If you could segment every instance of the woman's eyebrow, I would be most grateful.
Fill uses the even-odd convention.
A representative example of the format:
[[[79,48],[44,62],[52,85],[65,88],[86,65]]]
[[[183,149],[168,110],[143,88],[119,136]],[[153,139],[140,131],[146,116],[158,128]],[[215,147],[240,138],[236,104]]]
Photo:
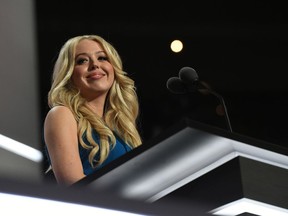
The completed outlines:
[[[80,53],[75,56],[76,58],[80,55],[89,55],[89,53],[83,52],[81,53]],[[103,50],[95,52],[95,54],[104,53],[105,53],[105,51],[101,51]]]

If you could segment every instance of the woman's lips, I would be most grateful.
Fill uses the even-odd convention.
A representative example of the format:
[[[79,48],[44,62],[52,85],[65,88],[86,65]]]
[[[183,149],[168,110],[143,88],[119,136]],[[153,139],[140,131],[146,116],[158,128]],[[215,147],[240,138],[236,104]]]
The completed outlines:
[[[100,73],[94,72],[90,74],[86,77],[89,79],[98,79],[103,77],[104,76],[106,75],[102,73]]]

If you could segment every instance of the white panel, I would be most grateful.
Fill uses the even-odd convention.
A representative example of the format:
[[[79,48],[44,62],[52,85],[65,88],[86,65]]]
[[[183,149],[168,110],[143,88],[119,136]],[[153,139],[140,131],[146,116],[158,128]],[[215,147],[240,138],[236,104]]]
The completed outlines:
[[[37,149],[41,149],[40,140],[40,136],[41,132],[39,122],[40,117],[39,110],[40,110],[38,96],[39,89],[38,88],[36,48],[35,13],[33,0],[0,0],[0,45],[1,49],[0,56],[0,133],[15,140]],[[40,165],[26,159],[21,156],[12,153],[0,148],[0,173],[1,177],[29,178],[34,180],[40,178]]]

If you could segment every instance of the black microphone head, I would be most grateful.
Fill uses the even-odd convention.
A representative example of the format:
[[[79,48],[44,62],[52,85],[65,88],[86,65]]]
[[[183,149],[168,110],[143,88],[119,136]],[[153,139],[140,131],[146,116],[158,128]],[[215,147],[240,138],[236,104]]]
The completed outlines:
[[[183,94],[187,93],[187,88],[183,82],[179,77],[172,77],[168,79],[166,85],[169,91],[170,90],[172,93],[177,94]]]
[[[192,84],[196,82],[198,82],[199,78],[198,79],[198,75],[194,69],[190,67],[184,67],[180,69],[179,74],[180,79],[184,82],[188,84]]]

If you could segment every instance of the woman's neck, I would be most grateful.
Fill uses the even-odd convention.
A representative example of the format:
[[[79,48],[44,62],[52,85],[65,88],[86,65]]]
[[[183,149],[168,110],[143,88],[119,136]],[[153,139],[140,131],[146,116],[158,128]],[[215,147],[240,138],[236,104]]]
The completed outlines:
[[[104,113],[104,111],[105,101],[95,100],[91,101],[88,101],[87,104],[90,109],[96,114],[100,117],[102,118]]]

